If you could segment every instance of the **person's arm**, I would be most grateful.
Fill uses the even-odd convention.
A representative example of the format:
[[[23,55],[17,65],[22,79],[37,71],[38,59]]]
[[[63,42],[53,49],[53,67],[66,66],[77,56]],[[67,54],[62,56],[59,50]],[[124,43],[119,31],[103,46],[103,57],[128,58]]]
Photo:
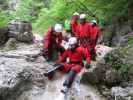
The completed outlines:
[[[57,64],[58,64],[65,61],[68,55],[68,51],[66,50],[59,58],[59,59],[54,62]]]
[[[50,42],[51,34],[51,30],[50,29],[45,33],[44,34],[44,38],[43,45],[43,49],[48,49],[48,46]]]
[[[63,36],[61,32],[58,37],[58,45],[60,46],[62,42],[63,38]]]
[[[91,58],[90,60],[91,56],[90,58],[90,53],[89,53],[87,48],[83,50],[84,52],[83,51],[84,55],[85,59],[86,57],[86,61],[87,63],[85,67],[87,68],[87,69],[91,67],[90,64]]]

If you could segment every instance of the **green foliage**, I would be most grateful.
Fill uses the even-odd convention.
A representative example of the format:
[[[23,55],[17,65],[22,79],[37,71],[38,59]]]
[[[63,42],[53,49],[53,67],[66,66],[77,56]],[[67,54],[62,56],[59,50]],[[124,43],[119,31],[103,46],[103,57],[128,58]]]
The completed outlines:
[[[6,26],[7,26],[8,20],[9,22],[9,17],[7,13],[3,11],[0,10],[0,28],[2,28]]]
[[[63,0],[52,0],[50,6],[49,10],[48,8],[45,8],[41,9],[40,13],[39,14],[38,18],[35,22],[34,24],[33,22],[33,28],[34,26],[35,30],[44,31],[46,31],[49,26],[53,25],[58,22],[59,23],[63,23],[63,22],[66,18],[70,18],[70,17],[74,11],[74,7],[72,6],[67,6]]]
[[[128,43],[129,45],[133,45],[133,37],[129,37],[128,39]]]
[[[36,31],[42,31],[40,32],[46,31],[48,27],[58,22],[63,24],[65,19],[70,19],[73,13],[73,12],[78,11],[76,12],[83,13],[81,12],[88,14],[88,20],[96,19],[91,15],[95,15],[98,17],[100,26],[103,27],[107,24],[105,23],[110,23],[114,20],[124,16],[125,16],[129,15],[127,13],[129,5],[131,5],[133,2],[132,0],[44,0],[46,1],[40,0],[21,0],[19,8],[10,15],[14,17],[14,18],[18,17],[22,19],[23,20],[31,21],[33,24],[33,29]]]
[[[29,21],[33,21],[35,18],[34,14],[33,13],[37,12],[35,11],[39,9],[36,8],[38,8],[43,5],[38,1],[37,3],[37,1],[29,0],[22,0],[20,4],[18,9],[16,9],[18,10],[14,12],[13,15],[15,18],[19,18],[18,17],[23,20]]]

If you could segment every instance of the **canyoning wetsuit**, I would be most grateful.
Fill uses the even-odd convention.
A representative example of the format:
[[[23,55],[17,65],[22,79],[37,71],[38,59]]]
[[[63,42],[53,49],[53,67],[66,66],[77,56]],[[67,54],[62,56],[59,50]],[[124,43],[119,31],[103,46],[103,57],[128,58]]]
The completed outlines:
[[[85,24],[79,24],[76,31],[76,37],[77,37],[79,41],[79,45],[83,47],[88,49],[89,51],[90,45],[90,40],[91,28],[91,24],[87,22],[83,23]]]
[[[92,26],[91,31],[90,37],[91,43],[90,41],[90,46],[91,52],[90,50],[91,55],[95,55],[94,56],[96,55],[96,51],[95,47],[100,34],[99,35],[100,31],[100,28],[96,25],[97,26]]]
[[[61,45],[63,38],[62,33],[60,33],[57,35],[53,34],[53,29],[52,28],[48,28],[50,29],[45,33],[44,34],[43,50],[43,56],[48,59],[52,59],[52,54],[53,56],[54,52],[58,51],[57,52],[63,53],[64,50],[63,49],[61,46]]]
[[[71,19],[70,24],[71,24],[71,28],[72,36],[75,36],[76,34],[77,27],[78,25],[77,16],[73,16]]]
[[[69,62],[67,63],[62,63],[63,66],[62,66],[60,70],[64,72],[64,73],[68,73],[68,77],[67,78],[63,84],[63,85],[68,87],[69,88],[70,88],[76,76],[76,74],[80,73],[81,70],[84,66],[83,61],[85,57],[87,64],[90,64],[90,55],[87,49],[82,47],[78,47],[73,51],[69,50],[69,49],[65,51],[59,60],[59,62],[63,62],[67,60],[65,59],[69,59]]]

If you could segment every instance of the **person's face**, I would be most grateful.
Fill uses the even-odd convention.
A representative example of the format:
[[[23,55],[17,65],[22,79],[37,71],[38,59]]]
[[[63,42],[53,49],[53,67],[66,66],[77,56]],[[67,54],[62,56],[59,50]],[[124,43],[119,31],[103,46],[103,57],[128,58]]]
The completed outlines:
[[[72,52],[75,51],[75,50],[77,46],[77,44],[71,44],[70,43],[69,48]]]
[[[57,36],[58,34],[59,36],[59,32],[53,32],[53,34]]]
[[[79,17],[78,15],[75,16],[76,18],[77,21]]]
[[[77,46],[74,44],[70,44],[70,48],[73,49]]]
[[[96,26],[96,23],[91,23],[92,27]]]
[[[86,22],[86,19],[80,19],[80,23],[83,24]]]

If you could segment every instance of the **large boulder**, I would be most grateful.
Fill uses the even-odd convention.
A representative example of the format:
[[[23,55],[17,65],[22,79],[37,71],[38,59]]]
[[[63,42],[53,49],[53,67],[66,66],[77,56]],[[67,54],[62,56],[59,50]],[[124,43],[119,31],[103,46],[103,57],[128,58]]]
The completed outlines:
[[[9,32],[8,36],[11,38],[15,38],[17,40],[21,42],[30,43],[34,42],[33,41],[33,38],[32,27],[30,22],[17,20],[14,20],[10,22],[8,26],[9,28]]]
[[[133,98],[133,86],[129,86],[124,88],[122,87],[112,87],[110,93],[111,91],[111,96],[113,99],[122,100],[132,100]]]
[[[94,63],[97,65],[93,66],[93,61],[91,64],[92,66],[93,67],[88,70],[85,70],[85,71],[82,76],[81,81],[81,83],[89,85],[89,84],[96,85],[98,89],[103,96],[107,98],[107,100],[116,100],[114,99],[121,100],[132,100],[133,98],[133,84],[132,86],[133,80],[133,57],[132,53],[133,51],[132,44],[130,44],[125,47],[116,48],[108,50],[106,49],[108,48],[100,49],[104,46],[97,46],[100,48],[97,48],[98,57],[97,62]],[[109,51],[107,52],[105,54],[105,51]],[[128,84],[131,83],[131,85]],[[104,50],[105,49],[107,50]]]
[[[17,42],[15,38],[10,38],[6,43],[4,48],[6,49],[4,50],[12,50],[17,49]]]
[[[102,84],[106,85],[110,87],[110,86],[114,86],[118,85],[123,81],[128,79],[128,78],[124,76],[127,76],[128,70],[126,69],[129,69],[124,67],[126,67],[126,63],[125,63],[123,55],[120,53],[119,49],[116,49],[108,50],[108,53],[107,50],[105,50],[104,50],[105,48],[102,50],[100,54],[102,54],[103,51],[104,52],[104,56],[99,55],[100,59],[96,59],[99,61],[96,62],[96,66],[94,67],[92,63],[92,67],[93,69],[86,70],[86,72],[82,75],[81,82],[86,84],[90,83],[91,84]],[[98,49],[101,49],[97,47],[97,51],[100,52]],[[105,52],[106,51],[106,55]],[[102,57],[104,58],[101,58]]]
[[[48,69],[52,67],[53,66],[47,63],[43,63],[45,62],[45,59],[43,57],[39,56],[34,62],[28,59],[32,59],[29,57],[33,57],[35,55],[39,54],[40,50],[40,49],[38,46],[38,44],[34,44],[32,45],[21,43],[19,43],[17,44],[18,48],[14,50],[4,51],[6,50],[2,49],[0,51],[0,100],[21,100],[17,98],[25,92],[26,91],[31,90],[35,87],[33,86],[40,87],[45,87],[46,78],[44,77],[43,73],[47,71]],[[36,90],[38,89],[33,89]]]
[[[7,42],[8,40],[8,28],[0,28],[0,46]]]

